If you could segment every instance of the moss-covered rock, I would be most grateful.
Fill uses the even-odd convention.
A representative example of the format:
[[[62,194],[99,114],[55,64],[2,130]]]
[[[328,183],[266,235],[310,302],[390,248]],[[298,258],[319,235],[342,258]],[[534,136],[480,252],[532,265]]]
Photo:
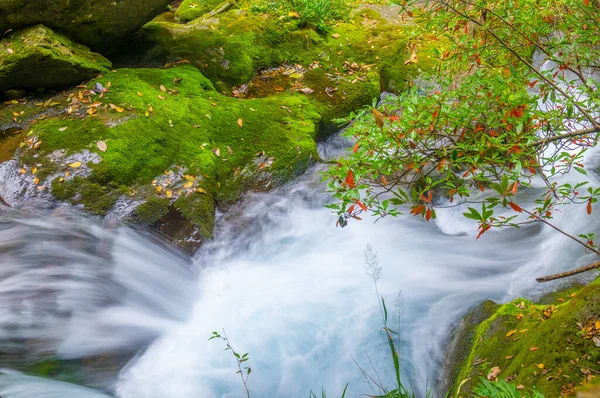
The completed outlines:
[[[377,90],[403,91],[421,72],[434,70],[438,61],[433,50],[440,46],[440,41],[412,37],[411,27],[379,16],[378,10],[363,10],[347,22],[335,24],[327,35],[322,35],[309,28],[301,28],[300,20],[292,16],[276,17],[270,14],[253,12],[242,7],[211,18],[196,19],[186,24],[176,23],[172,15],[166,13],[144,26],[132,44],[128,56],[117,60],[122,64],[134,66],[156,66],[184,60],[196,65],[213,83],[219,92],[230,93],[233,88],[249,82],[254,76],[256,71],[286,65],[299,65],[312,72],[306,75],[306,81],[312,90],[320,91],[324,95],[316,96],[320,104],[337,115],[344,115],[373,101],[374,83],[379,85]],[[360,74],[348,65],[369,66],[371,75]],[[325,88],[335,88],[341,83],[350,83],[336,91],[330,91],[325,95]],[[314,67],[321,69],[313,74]]]
[[[80,45],[42,25],[20,29],[11,33],[0,42],[0,91],[16,88],[37,88],[41,87],[50,88],[61,87],[78,84],[83,81],[90,79],[101,73],[107,72],[111,66],[111,62],[99,54],[91,52],[87,47]]]
[[[51,99],[64,113],[46,116],[23,126],[28,132],[18,156],[22,165],[23,178],[36,180],[37,188],[51,191],[55,198],[72,203],[93,214],[106,215],[120,198],[136,202],[148,201],[136,211],[139,221],[150,224],[176,211],[196,229],[199,237],[211,237],[214,221],[215,200],[221,203],[233,203],[245,191],[258,183],[276,185],[297,176],[318,158],[315,141],[320,117],[316,109],[303,94],[283,94],[261,99],[247,100],[228,97],[217,93],[210,82],[193,66],[181,65],[166,69],[121,69],[89,82],[87,86]],[[8,106],[2,112],[24,106],[18,102]]]
[[[453,396],[469,396],[482,377],[487,378],[492,368],[499,367],[498,378],[523,386],[527,390],[535,389],[548,397],[557,397],[573,391],[577,386],[590,380],[597,374],[600,357],[600,350],[586,331],[586,325],[591,325],[600,320],[600,278],[588,286],[581,288],[577,287],[566,290],[555,296],[555,302],[546,304],[535,304],[525,299],[517,299],[509,303],[497,306],[491,315],[468,333],[470,348],[465,352],[466,356],[454,381]]]
[[[140,27],[162,11],[171,2],[167,0],[63,0],[42,0],[30,1],[0,0],[0,32],[36,24],[43,24],[63,33],[76,40],[95,49],[116,46],[119,40],[137,31]]]

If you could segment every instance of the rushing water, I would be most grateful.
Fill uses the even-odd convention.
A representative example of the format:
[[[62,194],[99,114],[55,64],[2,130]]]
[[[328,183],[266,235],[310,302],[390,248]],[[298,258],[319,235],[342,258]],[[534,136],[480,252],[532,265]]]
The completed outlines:
[[[554,284],[538,285],[533,278],[590,262],[590,258],[570,241],[539,224],[487,233],[476,242],[476,226],[461,216],[462,208],[440,209],[436,222],[428,223],[414,217],[353,222],[343,229],[335,227],[335,218],[323,206],[329,199],[321,186],[318,167],[297,182],[269,193],[253,195],[221,219],[214,239],[190,259],[167,248],[155,238],[130,229],[96,221],[64,211],[0,209],[0,350],[75,358],[102,353],[139,350],[137,355],[122,369],[110,392],[121,398],[239,397],[244,394],[233,357],[220,340],[207,341],[213,331],[225,330],[236,350],[249,353],[249,386],[253,397],[302,397],[325,388],[331,396],[339,395],[349,381],[349,397],[379,392],[361,373],[360,367],[387,386],[392,388],[392,366],[384,335],[376,288],[365,267],[364,253],[367,243],[375,249],[382,270],[377,286],[390,311],[390,327],[399,331],[404,378],[423,394],[425,385],[435,383],[449,327],[469,308],[485,299],[507,300],[525,293],[535,297]],[[7,372],[0,373],[0,397],[5,398],[97,397],[103,395],[74,386]],[[557,223],[570,232],[583,225],[599,229],[582,208],[572,207],[557,215]],[[343,142],[333,140],[320,149],[325,153],[336,153]],[[518,203],[532,201],[531,194],[523,190]]]

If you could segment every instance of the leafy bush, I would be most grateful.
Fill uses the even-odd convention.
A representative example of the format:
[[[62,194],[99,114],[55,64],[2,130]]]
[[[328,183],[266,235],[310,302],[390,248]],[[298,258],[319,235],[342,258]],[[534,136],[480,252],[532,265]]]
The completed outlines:
[[[257,2],[251,6],[251,10],[255,12],[274,12],[284,17],[299,19],[299,25],[302,27],[310,27],[321,33],[325,33],[329,31],[332,23],[337,20],[344,20],[349,16],[350,9],[345,0],[279,0],[277,1],[267,1]]]

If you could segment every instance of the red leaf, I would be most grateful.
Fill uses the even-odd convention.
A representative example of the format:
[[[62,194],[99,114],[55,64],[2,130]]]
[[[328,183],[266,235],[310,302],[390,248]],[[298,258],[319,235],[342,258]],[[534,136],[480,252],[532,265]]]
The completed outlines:
[[[584,4],[587,6],[591,5],[590,4],[590,1],[588,0],[584,0]]]
[[[432,211],[430,208],[428,208],[425,215],[426,220],[429,221],[431,219]]]
[[[357,153],[357,152],[359,148],[359,144],[358,142],[354,145],[353,152],[353,153]]]
[[[413,207],[410,212],[410,214],[417,215],[422,213],[425,209],[426,208],[425,205],[419,205],[414,207]]]
[[[488,224],[482,224],[480,227],[480,231],[476,239],[479,239],[489,228],[490,230],[490,225]]]
[[[522,211],[522,209],[516,204],[512,202],[509,202],[510,207],[515,211],[521,213]]]
[[[361,202],[359,200],[355,200],[355,202],[362,210],[366,212],[367,211],[367,207]]]
[[[518,186],[518,182],[515,182],[513,185],[512,189],[512,193],[514,196],[517,192]]]
[[[587,214],[590,215],[592,214],[592,204],[591,200],[588,200],[587,209]]]
[[[352,189],[355,188],[356,185],[354,179],[354,175],[352,171],[353,170],[349,170],[345,181],[348,186]]]
[[[355,206],[356,205],[351,205],[348,210],[348,214],[352,214],[354,212]]]

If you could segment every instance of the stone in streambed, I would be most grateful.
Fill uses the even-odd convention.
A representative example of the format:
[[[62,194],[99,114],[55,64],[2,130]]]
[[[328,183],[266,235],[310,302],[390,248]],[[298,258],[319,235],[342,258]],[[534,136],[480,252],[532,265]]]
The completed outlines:
[[[99,54],[91,52],[87,47],[80,45],[42,25],[38,25],[18,30],[10,34],[0,42],[0,91],[25,88],[32,89],[41,87],[54,88],[74,85],[108,71],[112,63]]]
[[[36,24],[43,24],[63,33],[76,40],[95,49],[112,47],[118,44],[118,40],[135,32],[142,26],[164,10],[171,0],[38,0],[32,1],[10,0],[0,0],[0,34],[8,30]]]

